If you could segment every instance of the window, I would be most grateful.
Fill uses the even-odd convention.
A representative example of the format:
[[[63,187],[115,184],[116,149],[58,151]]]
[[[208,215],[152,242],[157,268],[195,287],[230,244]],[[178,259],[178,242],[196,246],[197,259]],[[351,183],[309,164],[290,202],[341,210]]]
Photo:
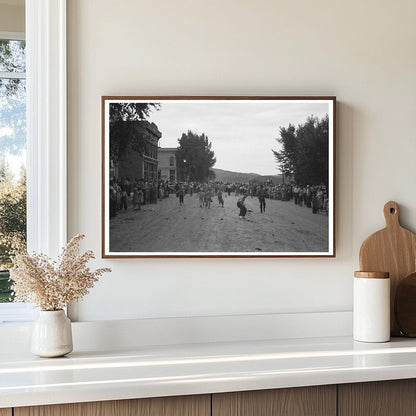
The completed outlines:
[[[66,0],[56,0],[52,2],[35,0],[25,0],[27,83],[26,87],[27,105],[27,133],[26,137],[27,143],[27,242],[28,250],[44,253],[55,258],[67,241],[66,227],[67,217],[66,132],[66,7]],[[0,303],[0,323],[5,322],[27,321],[33,319],[34,313],[31,305],[12,303]],[[0,38],[13,39],[3,34]],[[72,313],[76,314],[76,305]]]
[[[26,243],[26,64],[25,41],[21,39],[1,39],[1,35],[0,40],[0,184],[0,303],[12,302],[12,294],[10,289],[9,274],[7,270],[11,265],[10,254],[13,242],[19,240]],[[15,38],[21,37],[17,34]]]
[[[170,170],[170,173],[169,178],[170,182],[175,182],[176,180],[176,171],[174,170]]]
[[[11,266],[9,254],[11,241],[17,238],[26,240],[26,47],[23,33],[0,33],[0,187],[0,324],[14,322],[31,320],[33,316],[33,310],[31,305],[11,303],[12,295],[10,288],[9,274],[7,268]]]
[[[174,156],[170,156],[169,160],[170,166],[174,166]]]

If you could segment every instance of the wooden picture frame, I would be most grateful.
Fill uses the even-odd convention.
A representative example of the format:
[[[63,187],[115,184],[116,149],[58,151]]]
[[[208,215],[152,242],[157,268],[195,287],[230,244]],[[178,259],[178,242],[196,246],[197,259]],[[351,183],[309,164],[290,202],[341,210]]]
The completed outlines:
[[[332,96],[218,96],[102,96],[102,258],[188,257],[335,257],[335,164],[336,98]]]

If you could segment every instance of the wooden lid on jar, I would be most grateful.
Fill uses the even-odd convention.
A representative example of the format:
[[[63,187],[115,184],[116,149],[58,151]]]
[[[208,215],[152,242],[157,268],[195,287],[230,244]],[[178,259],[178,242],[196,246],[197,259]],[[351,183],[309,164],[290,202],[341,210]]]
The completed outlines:
[[[371,271],[355,271],[354,273],[354,277],[361,278],[380,278],[384,279],[389,278],[389,272]]]

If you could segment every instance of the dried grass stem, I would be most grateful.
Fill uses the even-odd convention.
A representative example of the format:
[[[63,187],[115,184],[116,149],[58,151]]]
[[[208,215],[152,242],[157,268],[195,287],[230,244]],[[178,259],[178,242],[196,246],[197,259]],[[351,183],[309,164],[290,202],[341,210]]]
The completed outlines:
[[[26,250],[17,252],[12,260],[13,266],[10,271],[10,277],[13,282],[12,288],[15,294],[15,301],[33,303],[43,310],[60,310],[67,306],[73,301],[78,300],[85,296],[103,273],[112,271],[108,268],[102,268],[92,271],[87,265],[88,261],[94,258],[93,251],[88,251],[82,254],[78,254],[80,242],[85,235],[76,235],[63,249],[57,261],[54,261],[44,254],[35,254],[29,255]]]

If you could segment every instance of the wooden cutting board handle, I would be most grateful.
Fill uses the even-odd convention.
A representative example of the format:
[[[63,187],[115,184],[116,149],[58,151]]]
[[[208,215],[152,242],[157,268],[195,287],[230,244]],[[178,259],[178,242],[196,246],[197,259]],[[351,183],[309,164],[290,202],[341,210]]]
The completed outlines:
[[[399,207],[397,203],[393,201],[388,201],[384,206],[384,214],[387,228],[392,227],[401,227],[399,220]]]
[[[368,237],[361,246],[359,259],[360,263],[360,269],[363,271],[381,271],[390,273],[391,289],[391,333],[394,337],[401,334],[395,321],[394,314],[394,301],[397,287],[401,279],[416,271],[416,235],[400,225],[399,216],[399,207],[397,203],[393,201],[389,201],[384,206],[384,213],[386,224],[386,228],[378,231]]]

